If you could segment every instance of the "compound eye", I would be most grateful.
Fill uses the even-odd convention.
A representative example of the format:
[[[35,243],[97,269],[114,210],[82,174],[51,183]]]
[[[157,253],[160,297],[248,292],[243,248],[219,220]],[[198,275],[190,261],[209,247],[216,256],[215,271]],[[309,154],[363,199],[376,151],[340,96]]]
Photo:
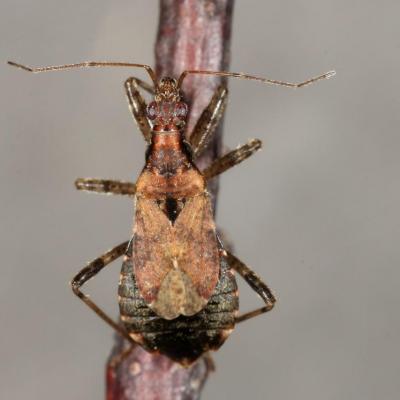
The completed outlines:
[[[183,120],[184,120],[188,112],[188,107],[185,103],[181,102],[178,102],[175,106],[175,116],[180,119]]]
[[[147,115],[150,120],[154,120],[157,117],[158,113],[158,106],[156,102],[154,101],[147,106]]]

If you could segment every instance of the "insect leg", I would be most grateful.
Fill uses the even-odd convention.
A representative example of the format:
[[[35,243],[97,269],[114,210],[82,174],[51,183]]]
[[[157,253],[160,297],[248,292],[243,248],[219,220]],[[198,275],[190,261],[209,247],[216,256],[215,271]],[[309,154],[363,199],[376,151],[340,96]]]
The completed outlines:
[[[249,157],[262,147],[262,143],[259,139],[252,139],[246,144],[228,153],[214,161],[213,163],[204,170],[202,172],[207,181],[214,177],[224,172],[230,168],[238,164],[244,160]]]
[[[228,91],[225,84],[218,86],[208,106],[203,111],[196,124],[190,136],[189,141],[192,148],[194,158],[198,157],[206,148],[224,112],[227,100]]]
[[[89,263],[75,276],[71,282],[71,286],[74,293],[90,308],[102,319],[123,337],[127,339],[130,343],[134,343],[132,339],[123,327],[116,322],[115,322],[99,307],[87,296],[83,293],[80,289],[85,283],[99,273],[102,269],[125,253],[129,242],[126,241],[110,250],[104,254]]]
[[[75,182],[75,186],[77,190],[87,191],[92,192],[103,194],[123,195],[132,196],[136,193],[136,186],[134,183],[121,181],[109,180],[105,179],[87,178],[78,178]]]
[[[147,117],[146,110],[146,103],[139,91],[139,86],[153,94],[154,94],[154,90],[151,86],[144,82],[134,77],[131,77],[126,80],[124,84],[129,107],[131,113],[139,128],[143,135],[146,142],[150,143],[151,139],[151,126]]]
[[[227,252],[227,261],[230,266],[241,275],[241,276],[249,285],[262,299],[265,303],[265,306],[238,316],[236,319],[236,323],[242,322],[266,312],[270,311],[273,307],[276,301],[274,296],[271,291],[258,275],[238,259],[234,256],[231,253]]]

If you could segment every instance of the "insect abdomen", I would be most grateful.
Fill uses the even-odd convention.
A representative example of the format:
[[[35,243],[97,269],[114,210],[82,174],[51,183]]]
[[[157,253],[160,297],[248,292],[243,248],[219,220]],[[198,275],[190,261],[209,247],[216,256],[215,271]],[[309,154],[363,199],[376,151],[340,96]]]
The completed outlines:
[[[176,361],[186,365],[191,363],[208,350],[216,350],[221,346],[234,327],[236,313],[238,309],[238,301],[236,281],[224,258],[221,258],[221,272],[219,281],[214,292],[205,308],[198,313],[190,317],[182,316],[172,320],[168,320],[158,317],[147,305],[140,295],[133,272],[132,258],[129,254],[125,259],[122,267],[119,288],[119,302],[121,318],[126,328],[133,339],[150,351],[158,351]]]

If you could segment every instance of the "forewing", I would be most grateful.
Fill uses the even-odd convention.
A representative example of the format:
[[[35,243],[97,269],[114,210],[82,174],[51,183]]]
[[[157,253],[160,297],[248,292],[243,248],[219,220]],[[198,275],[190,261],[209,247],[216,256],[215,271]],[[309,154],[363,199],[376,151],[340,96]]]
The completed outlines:
[[[170,245],[172,225],[164,213],[159,208],[155,200],[140,198],[137,197],[134,229],[133,246],[133,251],[134,271],[139,290],[146,303],[150,304],[155,301],[161,285],[167,274],[171,269]]]
[[[202,194],[188,199],[173,226],[154,200],[138,198],[136,208],[136,215],[133,245],[134,270],[140,293],[148,305],[160,316],[166,319],[173,319],[181,315],[194,315],[204,307],[214,290],[219,278],[219,255],[214,222],[209,198],[207,194]]]
[[[186,200],[185,206],[179,215],[174,227],[175,229],[176,240],[182,247],[178,260],[178,266],[189,278],[198,295],[202,297],[206,303],[214,291],[219,278],[219,269],[220,271],[218,245],[216,235],[216,230],[211,207],[210,198],[206,192],[201,195]]]

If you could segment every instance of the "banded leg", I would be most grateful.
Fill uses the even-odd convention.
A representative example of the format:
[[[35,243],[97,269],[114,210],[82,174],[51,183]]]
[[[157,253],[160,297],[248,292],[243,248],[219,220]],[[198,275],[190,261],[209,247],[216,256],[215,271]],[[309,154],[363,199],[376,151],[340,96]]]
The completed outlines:
[[[71,286],[74,293],[76,295],[90,308],[102,319],[123,337],[133,344],[135,343],[124,328],[114,321],[99,307],[87,296],[83,293],[80,289],[85,283],[99,273],[102,269],[125,253],[129,242],[126,241],[110,250],[104,254],[89,263],[75,276],[71,282]]]
[[[214,177],[224,172],[230,168],[238,164],[244,160],[249,157],[262,147],[262,142],[257,139],[252,139],[246,144],[228,153],[214,161],[211,165],[204,170],[202,172],[207,181]]]
[[[134,183],[128,182],[111,180],[91,178],[78,178],[75,182],[75,186],[77,190],[87,191],[92,192],[103,194],[124,195],[130,196],[134,196],[136,192],[136,186]]]
[[[227,101],[228,89],[227,91],[226,85],[220,85],[215,92],[209,104],[203,111],[196,124],[190,136],[189,141],[192,148],[194,158],[198,157],[206,148],[216,128],[217,127],[224,112]]]
[[[230,266],[241,275],[241,276],[248,284],[262,299],[265,303],[265,306],[238,316],[236,319],[236,323],[242,322],[266,312],[270,311],[273,307],[276,301],[274,296],[271,291],[258,275],[238,259],[234,256],[231,253],[227,252],[227,261]]]
[[[154,89],[149,85],[143,81],[133,77],[131,77],[126,80],[124,84],[129,107],[132,115],[136,123],[143,135],[146,142],[150,144],[151,138],[151,126],[147,117],[146,108],[146,103],[139,91],[139,86],[153,94],[154,94]]]

